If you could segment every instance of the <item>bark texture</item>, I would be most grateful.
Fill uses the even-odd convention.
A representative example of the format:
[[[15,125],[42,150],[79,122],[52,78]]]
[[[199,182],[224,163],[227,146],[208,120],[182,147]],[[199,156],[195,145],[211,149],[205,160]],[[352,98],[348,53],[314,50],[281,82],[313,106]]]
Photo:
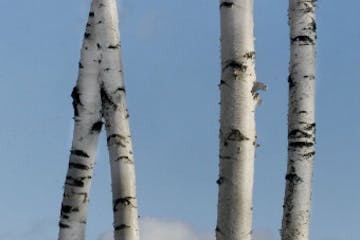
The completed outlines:
[[[289,17],[290,33],[291,51],[288,82],[289,82],[288,135],[288,164],[286,178],[286,185],[281,236],[283,240],[309,240],[309,234],[311,193],[312,185],[313,161],[315,153],[315,110],[314,106],[315,80],[316,29],[315,12],[315,0],[289,0]]]
[[[115,240],[139,240],[135,174],[134,161],[128,119],[129,115],[126,107],[124,82],[120,48],[120,41],[116,0],[93,0],[85,33],[79,65],[79,74],[77,83],[72,92],[75,125],[69,166],[66,179],[60,217],[60,223],[59,240],[84,240],[90,187],[96,154],[96,150],[99,134],[103,125],[102,118],[104,116],[107,135],[107,140],[110,158],[113,199],[114,223],[114,232]]]
[[[102,0],[101,3],[107,6],[99,9],[103,24],[100,28],[102,38],[100,44],[103,50],[103,54],[102,61],[100,65],[100,78],[102,79],[101,96],[107,136],[107,142],[110,158],[113,200],[114,222],[114,232],[115,240],[139,240],[136,188],[134,160],[128,119],[129,117],[125,96],[125,89],[123,77],[123,72],[121,59],[120,44],[117,8],[115,0]]]
[[[222,74],[220,83],[221,99],[220,134],[220,153],[219,176],[217,182],[219,186],[218,205],[218,212],[216,234],[216,240],[250,240],[252,236],[252,202],[254,159],[256,144],[255,117],[255,108],[260,100],[257,91],[261,89],[265,90],[265,85],[256,81],[255,66],[255,58],[253,24],[253,0],[220,0],[221,29],[221,40]]]
[[[100,53],[97,48],[95,34],[95,20],[92,15],[95,8],[95,2],[92,2],[91,11],[87,25],[83,43],[79,65],[79,71],[77,83],[71,95],[73,99],[74,117],[75,124],[74,129],[72,147],[65,184],[59,224],[60,229],[59,236],[59,240],[80,240],[85,239],[85,230],[89,197],[89,192],[95,160],[98,137],[102,125],[101,118],[101,98],[99,90],[100,84],[98,77],[99,70],[98,66],[98,62],[100,58]]]

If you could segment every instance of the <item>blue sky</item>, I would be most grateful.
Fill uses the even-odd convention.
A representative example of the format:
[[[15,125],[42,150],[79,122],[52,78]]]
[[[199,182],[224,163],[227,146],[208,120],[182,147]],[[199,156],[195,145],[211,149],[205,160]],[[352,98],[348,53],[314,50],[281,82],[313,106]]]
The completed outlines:
[[[161,227],[167,228],[169,223],[185,224],[195,235],[212,234],[215,228],[217,192],[219,95],[220,64],[219,19],[218,1],[198,0],[168,0],[138,1],[120,0],[119,6],[123,59],[137,172],[139,211],[144,226],[149,226],[152,218]],[[20,1],[2,0],[0,19],[2,30],[0,43],[1,119],[0,144],[2,152],[0,175],[1,201],[0,240],[51,240],[57,238],[57,224],[72,135],[72,110],[70,94],[76,80],[80,48],[89,7],[90,0],[48,0]],[[315,162],[311,238],[315,240],[360,240],[358,219],[360,196],[358,176],[360,164],[357,152],[357,137],[360,133],[359,121],[360,85],[360,57],[359,52],[360,34],[358,12],[360,2],[353,0],[345,2],[331,0],[318,0],[318,15],[317,114],[317,153]],[[257,150],[254,193],[254,228],[261,240],[279,239],[286,163],[287,75],[289,51],[286,1],[274,0],[270,1],[255,1],[255,25],[258,80],[266,83],[269,90],[261,95],[265,103],[257,109],[257,130],[261,147]],[[112,221],[110,175],[106,146],[103,134],[100,142],[88,218],[88,240],[96,240],[110,230]]]

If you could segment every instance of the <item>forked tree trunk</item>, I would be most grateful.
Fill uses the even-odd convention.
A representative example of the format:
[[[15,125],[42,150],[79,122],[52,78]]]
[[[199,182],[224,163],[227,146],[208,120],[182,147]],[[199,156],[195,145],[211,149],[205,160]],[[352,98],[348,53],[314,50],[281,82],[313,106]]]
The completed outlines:
[[[316,42],[315,0],[289,0],[289,16],[291,51],[291,56],[289,70],[289,100],[288,123],[288,164],[286,178],[286,187],[284,203],[284,207],[281,236],[283,240],[309,240],[310,210],[313,166],[315,137],[315,111],[314,104],[315,82],[315,64]]]
[[[79,65],[79,77],[72,94],[73,100],[75,125],[69,167],[66,179],[59,226],[59,240],[84,240],[89,192],[95,159],[98,138],[102,125],[102,115],[105,119],[110,158],[112,181],[115,240],[139,240],[138,221],[134,163],[125,97],[125,91],[120,53],[120,41],[118,29],[118,20],[116,0],[93,0],[86,29]]]
[[[216,240],[250,240],[252,236],[252,203],[254,159],[256,144],[255,117],[255,108],[260,100],[257,91],[266,88],[263,84],[256,82],[255,65],[254,35],[253,30],[253,0],[220,0],[222,74],[220,83],[221,97],[220,138],[220,153],[219,178],[217,182],[219,186],[218,205],[218,212],[216,234]]]

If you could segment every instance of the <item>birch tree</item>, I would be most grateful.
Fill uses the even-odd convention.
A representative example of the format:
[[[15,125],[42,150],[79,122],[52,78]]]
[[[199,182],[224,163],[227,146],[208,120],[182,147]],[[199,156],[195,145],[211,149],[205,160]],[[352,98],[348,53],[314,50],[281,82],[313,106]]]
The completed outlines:
[[[59,240],[85,240],[85,228],[87,216],[87,210],[89,199],[89,192],[96,154],[96,148],[99,134],[103,125],[102,118],[104,118],[107,135],[107,142],[110,158],[113,199],[114,223],[114,234],[115,240],[139,240],[138,220],[134,163],[128,119],[129,118],[125,98],[125,90],[120,48],[120,41],[116,0],[93,0],[92,3],[83,43],[79,65],[79,73],[77,83],[72,92],[75,124],[68,171],[66,178],[59,225]]]
[[[220,0],[221,34],[221,59],[222,71],[220,84],[221,98],[220,129],[220,151],[219,178],[217,182],[219,186],[218,205],[218,212],[216,234],[216,240],[250,240],[252,236],[252,202],[254,159],[256,144],[255,117],[255,108],[260,100],[257,91],[261,89],[265,90],[265,85],[256,81],[255,64],[253,9],[253,0]]]
[[[315,115],[314,102],[315,78],[316,27],[315,16],[315,0],[289,0],[289,18],[290,32],[291,52],[288,81],[289,85],[288,133],[288,164],[286,178],[286,185],[282,226],[282,240],[309,240],[310,210],[313,166],[315,137]]]

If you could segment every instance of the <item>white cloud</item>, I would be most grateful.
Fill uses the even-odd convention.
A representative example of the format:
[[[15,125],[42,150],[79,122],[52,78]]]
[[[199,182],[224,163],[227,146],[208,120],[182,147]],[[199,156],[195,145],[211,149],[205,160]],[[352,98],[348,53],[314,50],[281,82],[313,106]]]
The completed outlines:
[[[142,240],[170,240],[168,239],[175,240],[214,240],[213,234],[205,234],[197,233],[192,229],[190,225],[180,222],[176,221],[164,221],[152,218],[145,218],[140,221],[141,237]],[[112,232],[109,232],[102,235],[98,240],[114,240],[113,237]]]
[[[178,221],[166,221],[153,218],[145,218],[140,221],[141,240],[190,240],[215,240],[215,233],[210,233],[206,234],[197,232],[189,225],[185,223]],[[253,236],[253,240],[274,240],[272,232],[268,230],[255,230]],[[112,232],[108,232],[99,237],[99,240],[114,240]]]
[[[190,226],[184,223],[180,222],[168,222],[157,220],[159,219],[145,218],[141,223],[141,238],[144,240],[170,240],[168,239],[175,240],[210,240],[215,239],[211,236],[204,234],[196,233]]]
[[[97,239],[102,240],[113,240],[113,233],[112,232],[108,232],[103,234]]]
[[[272,231],[264,229],[258,229],[254,231],[253,235],[253,239],[256,240],[275,240],[274,233],[273,235]]]

